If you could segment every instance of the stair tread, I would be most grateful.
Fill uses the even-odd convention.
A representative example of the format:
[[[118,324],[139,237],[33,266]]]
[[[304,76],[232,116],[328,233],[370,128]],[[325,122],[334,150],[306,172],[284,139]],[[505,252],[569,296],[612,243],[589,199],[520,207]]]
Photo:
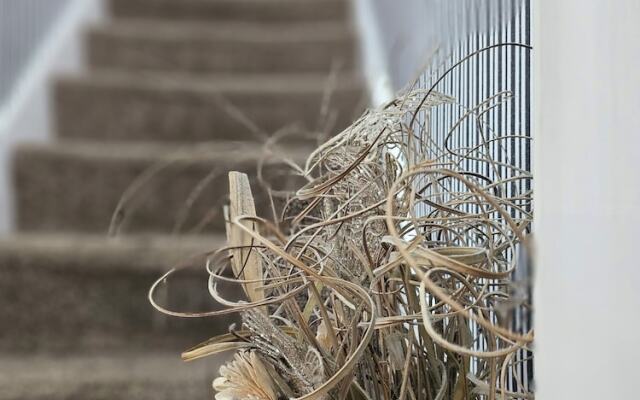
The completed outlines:
[[[52,143],[19,145],[15,149],[13,160],[17,227],[24,231],[68,232],[72,231],[106,233],[115,217],[121,232],[220,232],[225,228],[221,211],[228,194],[228,170],[238,170],[248,174],[253,186],[256,204],[262,215],[271,215],[266,191],[258,184],[257,171],[259,163],[263,166],[263,177],[277,189],[293,189],[301,184],[300,179],[282,175],[287,168],[281,160],[286,159],[302,165],[311,149],[307,145],[285,144],[266,152],[261,145],[251,142],[222,141],[194,144],[100,142],[83,140],[62,140]]]
[[[97,354],[108,350],[123,351],[165,350],[178,352],[216,334],[226,332],[236,315],[209,319],[176,318],[164,315],[152,307],[147,298],[152,283],[172,268],[180,269],[167,284],[159,288],[157,299],[164,305],[175,310],[192,311],[219,309],[220,305],[212,300],[206,289],[208,273],[205,268],[207,255],[225,244],[224,235],[174,237],[170,235],[127,235],[111,238],[101,235],[64,234],[58,232],[49,234],[37,233],[11,235],[0,240],[0,327],[0,364],[5,363],[3,354],[26,355],[31,353],[72,355],[85,354]],[[231,296],[237,288],[230,286]]]
[[[225,72],[239,76],[258,73],[267,74],[313,72],[328,74],[334,67],[344,71],[355,71],[357,50],[354,31],[345,23],[312,23],[265,26],[253,23],[215,24],[191,23],[164,23],[151,20],[117,20],[111,23],[94,27],[90,32],[88,40],[88,59],[90,67],[95,70],[146,71],[159,71],[187,73],[201,75]]]
[[[167,162],[175,160],[183,160],[193,163],[215,160],[217,162],[231,161],[236,162],[257,160],[265,153],[265,146],[255,141],[214,140],[208,142],[192,143],[136,142],[125,142],[121,141],[105,142],[91,140],[73,139],[67,139],[46,143],[22,143],[16,146],[16,154],[42,154],[88,160],[107,160]],[[303,161],[312,149],[309,144],[283,143],[270,148],[274,155],[287,157],[296,161]]]
[[[41,355],[23,356],[9,356],[1,355],[0,372],[0,385],[3,389],[2,398],[7,400],[24,399],[67,398],[104,399],[156,399],[189,398],[209,398],[214,393],[210,383],[217,375],[217,368],[229,357],[224,355],[190,363],[182,363],[178,353],[147,352],[143,353],[81,355],[69,356],[45,356]]]
[[[248,74],[220,73],[195,76],[191,74],[170,72],[100,70],[69,76],[62,76],[58,78],[59,85],[71,83],[78,83],[86,85],[120,87],[126,89],[145,89],[158,92],[167,91],[171,92],[175,91],[205,93],[227,92],[232,93],[254,93],[258,92],[266,94],[323,92],[330,84],[338,91],[364,89],[362,78],[358,74],[350,73],[340,73],[334,76],[328,71],[324,73]]]
[[[347,126],[362,110],[365,93],[361,79],[351,74],[304,74],[276,75],[254,74],[245,75],[221,74],[194,77],[181,74],[112,71],[103,71],[59,79],[54,94],[56,109],[56,131],[63,138],[89,138],[101,140],[141,140],[197,142],[218,139],[234,140],[251,139],[256,131],[271,135],[285,128],[295,127],[299,136],[304,132],[336,132]]]
[[[225,234],[193,235],[145,234],[141,235],[124,235],[113,237],[98,234],[62,233],[37,233],[20,233],[9,235],[0,239],[0,260],[18,257],[22,259],[47,260],[41,267],[48,268],[65,268],[77,266],[97,272],[102,268],[112,273],[116,267],[146,271],[164,272],[189,257],[198,255],[225,246],[226,240]]]
[[[326,20],[347,19],[349,12],[349,0],[343,0],[212,0],[110,0],[112,14],[117,18],[134,16],[147,18],[200,20],[217,21],[224,20],[267,21],[274,22],[308,20]]]
[[[239,42],[247,41],[260,43],[277,41],[282,42],[333,41],[347,39],[353,39],[355,32],[352,26],[347,22],[308,22],[268,24],[264,24],[253,22],[224,22],[213,24],[203,22],[165,21],[151,20],[136,18],[121,18],[90,27],[90,33],[127,37],[142,37],[155,40],[173,40],[196,39],[208,41],[217,41],[221,40]]]

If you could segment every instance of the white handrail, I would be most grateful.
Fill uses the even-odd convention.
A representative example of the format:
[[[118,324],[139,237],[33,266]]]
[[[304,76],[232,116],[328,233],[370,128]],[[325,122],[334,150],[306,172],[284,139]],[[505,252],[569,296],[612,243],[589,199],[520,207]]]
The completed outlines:
[[[28,61],[17,76],[17,80],[0,111],[0,233],[9,232],[13,227],[12,189],[10,175],[10,151],[16,143],[27,140],[46,140],[51,137],[51,126],[49,89],[51,77],[60,74],[72,72],[81,69],[83,61],[81,42],[81,28],[91,21],[99,20],[104,14],[102,0],[68,0],[62,9],[55,14],[55,19],[43,35],[38,44],[34,44]]]

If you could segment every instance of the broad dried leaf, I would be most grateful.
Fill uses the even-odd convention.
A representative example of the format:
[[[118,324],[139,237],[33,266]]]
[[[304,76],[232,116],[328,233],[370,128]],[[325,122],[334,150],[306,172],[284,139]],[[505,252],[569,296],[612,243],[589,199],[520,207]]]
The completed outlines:
[[[240,228],[230,221],[239,216],[256,216],[255,205],[250,186],[248,176],[242,172],[232,171],[229,174],[229,184],[230,202],[228,211],[227,234],[229,246],[234,247],[245,247],[231,250],[232,258],[232,265],[234,273],[239,279],[251,281],[256,281],[251,283],[245,283],[244,288],[249,300],[253,302],[259,301],[264,299],[264,292],[262,288],[263,271],[259,255],[250,248],[253,243],[252,237]],[[252,223],[244,222],[246,228],[253,230],[256,226]]]

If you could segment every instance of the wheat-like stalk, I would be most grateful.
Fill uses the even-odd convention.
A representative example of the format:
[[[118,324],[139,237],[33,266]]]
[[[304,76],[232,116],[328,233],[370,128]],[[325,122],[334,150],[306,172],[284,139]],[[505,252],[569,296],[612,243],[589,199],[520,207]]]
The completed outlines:
[[[520,246],[528,246],[527,236],[532,219],[532,191],[515,191],[533,176],[496,155],[503,140],[526,141],[526,135],[497,136],[484,122],[483,114],[511,98],[511,92],[500,93],[463,112],[463,119],[472,119],[478,130],[476,143],[455,147],[456,124],[439,143],[417,115],[428,116],[433,108],[454,105],[456,100],[432,90],[410,90],[379,109],[368,111],[348,128],[321,145],[310,155],[304,166],[292,166],[292,174],[305,176],[307,183],[295,192],[278,194],[285,199],[277,221],[257,217],[247,176],[233,171],[230,175],[231,203],[227,211],[228,246],[214,252],[208,259],[209,287],[212,297],[226,306],[223,310],[195,313],[171,311],[154,301],[155,290],[170,274],[165,275],[151,288],[150,299],[159,310],[177,316],[200,317],[239,313],[243,316],[242,326],[182,354],[188,360],[235,349],[236,357],[220,370],[221,376],[214,381],[218,400],[291,398],[351,400],[509,398],[533,398],[519,380],[519,364],[527,360],[517,355],[530,350],[534,332],[513,330],[512,315],[530,307],[512,277],[519,265],[515,253]],[[246,299],[241,301],[226,300],[219,286],[231,282],[244,288]],[[466,169],[469,160],[486,164],[486,173]],[[233,279],[224,274],[225,268],[233,272]],[[507,387],[507,378],[517,383]]]

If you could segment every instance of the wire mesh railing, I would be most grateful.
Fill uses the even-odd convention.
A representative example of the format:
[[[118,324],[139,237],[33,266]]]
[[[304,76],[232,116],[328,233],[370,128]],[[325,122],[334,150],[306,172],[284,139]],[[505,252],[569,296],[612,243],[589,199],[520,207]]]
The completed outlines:
[[[439,25],[439,44],[430,66],[413,87],[437,92],[450,97],[451,102],[420,112],[413,122],[415,140],[422,145],[422,152],[417,153],[415,162],[426,160],[453,164],[471,180],[493,187],[497,194],[515,205],[507,210],[511,218],[529,229],[532,214],[531,139],[531,0],[461,1],[442,2],[437,0],[428,0]],[[520,333],[528,332],[532,327],[531,274],[522,245],[504,252],[504,259],[495,262],[518,263],[507,288],[504,282],[484,280],[489,292],[509,291],[512,304],[504,304],[504,312],[488,315],[491,321]],[[433,197],[438,204],[464,203],[455,207],[458,211],[473,214],[484,212],[475,202],[460,200],[472,196],[470,189],[459,179],[425,178],[417,187],[429,187],[433,192],[420,194]],[[503,378],[506,390],[515,393],[531,393],[533,389],[533,356],[529,348],[523,347],[513,354]],[[461,246],[483,247],[487,237],[496,234],[489,229],[458,229],[453,221],[451,229],[459,238],[447,240]],[[490,337],[482,335],[482,327],[473,322],[468,325],[474,338],[483,338],[472,345],[475,350],[484,351],[500,343],[490,343]],[[486,359],[476,358],[471,362],[471,374],[486,369]],[[433,205],[420,204],[417,213],[426,216],[437,212]],[[442,238],[432,234],[426,238],[436,247]],[[494,212],[490,217],[500,220],[501,216]],[[431,297],[431,304],[435,305],[438,299]],[[425,179],[433,179],[437,183],[429,183]],[[449,322],[445,318],[443,328]]]

